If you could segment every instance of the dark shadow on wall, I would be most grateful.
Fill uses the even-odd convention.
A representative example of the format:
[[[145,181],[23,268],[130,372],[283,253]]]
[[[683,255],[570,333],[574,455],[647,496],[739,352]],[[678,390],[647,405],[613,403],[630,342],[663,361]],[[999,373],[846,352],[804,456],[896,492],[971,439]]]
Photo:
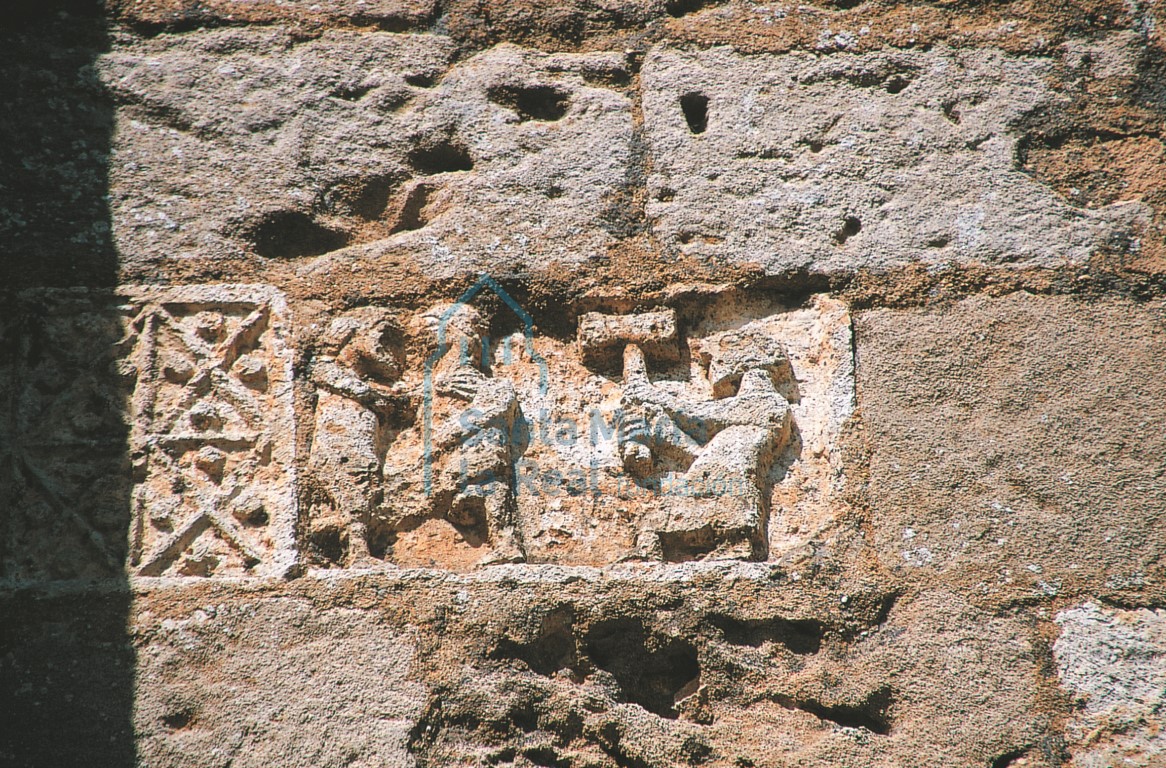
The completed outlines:
[[[0,7],[0,719],[0,766],[133,766],[135,759],[132,721],[134,654],[127,630],[131,594],[123,571],[131,514],[126,385],[117,364],[117,346],[125,325],[110,288],[117,280],[117,261],[110,230],[108,170],[114,114],[96,78],[93,64],[109,43],[101,4],[50,0],[11,0]]]

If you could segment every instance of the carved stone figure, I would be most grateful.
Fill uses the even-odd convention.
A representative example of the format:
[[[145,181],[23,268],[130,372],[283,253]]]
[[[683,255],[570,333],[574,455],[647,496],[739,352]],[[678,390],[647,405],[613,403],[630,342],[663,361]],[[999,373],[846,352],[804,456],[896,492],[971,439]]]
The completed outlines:
[[[521,451],[523,421],[513,383],[487,374],[489,360],[483,360],[481,318],[471,306],[439,306],[424,314],[434,345],[427,363],[429,377],[416,427],[392,446],[384,468],[385,499],[377,513],[378,525],[396,532],[429,518],[443,518],[466,530],[484,530],[489,550],[480,563],[520,562],[526,558],[515,522],[515,463]]]
[[[701,353],[710,375],[714,399],[693,401],[651,383],[644,354],[638,344],[630,343],[624,349],[622,404],[625,422],[618,441],[624,470],[638,481],[647,483],[669,502],[644,515],[634,556],[658,560],[671,552],[723,558],[751,558],[765,555],[763,535],[768,509],[762,484],[774,456],[784,448],[790,435],[790,406],[774,385],[789,373],[789,364],[776,340],[731,332],[706,339]]]
[[[380,497],[380,478],[385,452],[394,425],[408,400],[400,387],[404,354],[401,329],[375,309],[353,311],[333,321],[322,341],[322,353],[312,362],[311,379],[318,390],[310,464],[315,480],[317,495],[323,497],[313,513],[312,531],[318,547],[326,549],[327,534],[331,533],[336,550],[346,550],[346,565],[358,565],[370,558],[370,516]]]

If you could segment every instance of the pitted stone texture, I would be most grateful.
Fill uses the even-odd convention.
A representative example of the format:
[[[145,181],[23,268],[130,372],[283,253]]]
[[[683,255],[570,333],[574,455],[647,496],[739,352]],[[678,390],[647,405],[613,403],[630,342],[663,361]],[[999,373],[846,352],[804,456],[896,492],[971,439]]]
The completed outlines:
[[[1122,599],[1161,599],[1165,585],[1161,562],[1166,492],[1161,456],[1166,455],[1166,431],[1161,404],[1166,398],[1166,313],[1161,302],[1096,301],[1015,293],[1001,298],[975,297],[948,306],[913,310],[875,310],[859,314],[856,324],[859,406],[865,420],[871,453],[869,486],[874,542],[885,564],[912,580],[944,576],[986,596],[1048,596],[1085,590]]]
[[[435,0],[331,0],[326,3],[318,3],[313,0],[277,0],[273,2],[240,2],[236,0],[110,0],[109,9],[113,14],[134,25],[150,28],[190,29],[205,25],[212,26],[241,22],[262,23],[280,20],[318,23],[324,21],[346,21],[361,25],[374,25],[387,31],[397,31],[425,26],[434,16],[436,5]]]
[[[648,55],[643,68],[644,124],[654,165],[648,179],[648,219],[662,241],[694,256],[760,263],[770,273],[802,268],[825,272],[866,267],[891,267],[913,262],[1054,265],[1085,260],[1100,247],[1129,248],[1132,224],[1148,210],[1136,203],[1094,211],[1075,208],[1018,169],[1016,159],[1021,120],[1056,103],[1047,62],[1010,57],[996,50],[956,51],[941,47],[931,51],[830,55],[740,56],[727,48],[685,53],[658,47]]]
[[[882,624],[837,653],[802,654],[788,668],[772,646],[761,644],[756,654],[744,653],[740,685],[746,689],[750,706],[725,705],[711,729],[727,766],[740,756],[767,768],[783,766],[896,765],[974,766],[1003,764],[994,761],[1008,754],[1028,756],[1016,766],[1047,768],[1036,745],[1051,725],[1048,714],[1041,711],[1035,686],[1038,651],[1023,621],[1015,617],[990,616],[952,593],[936,592],[901,601]],[[729,650],[734,639],[727,631],[719,647]],[[823,709],[804,706],[809,701],[818,703]]]
[[[595,223],[613,205],[626,180],[632,130],[629,99],[615,91],[588,83],[624,69],[622,54],[547,55],[501,45],[450,68],[453,46],[443,37],[328,31],[315,41],[297,43],[278,29],[228,29],[126,43],[100,60],[100,73],[121,104],[111,171],[115,236],[131,271],[165,258],[222,259],[252,252],[271,259],[312,257],[360,244],[345,259],[404,249],[435,277],[514,263],[583,260],[602,252],[613,236]]]
[[[1087,715],[1097,716],[1123,707],[1132,713],[1153,711],[1163,703],[1166,692],[1166,612],[1149,610],[1105,610],[1092,602],[1062,611],[1055,617],[1062,633],[1054,645],[1060,677],[1064,686],[1083,699]]]
[[[137,615],[132,632],[140,653],[135,715],[139,760],[150,765],[215,767],[308,764],[316,766],[408,766],[414,764],[405,749],[409,731],[419,714],[426,694],[424,687],[407,679],[416,657],[408,628],[386,626],[374,613],[346,608],[332,608],[293,599],[238,596],[208,605],[194,600],[147,602],[154,608]]]
[[[1166,702],[1166,612],[1159,610],[1117,610],[1101,608],[1095,602],[1085,604],[1059,612],[1055,619],[1062,632],[1053,647],[1061,684],[1083,703],[1068,727],[1068,735],[1080,745],[1072,749],[1072,765],[1084,768],[1106,768],[1111,765],[1154,767],[1166,759],[1166,743],[1161,738],[1166,725],[1162,710]]]
[[[1038,744],[1055,735],[1031,613],[997,615],[942,589],[895,600],[868,576],[826,577],[809,561],[794,569],[755,564],[696,563],[623,566],[611,569],[502,566],[467,575],[413,571],[356,574],[314,573],[293,581],[157,580],[137,585],[128,621],[109,621],[110,605],[89,592],[18,598],[0,592],[0,606],[22,623],[0,633],[0,680],[0,701],[13,703],[18,724],[38,719],[37,709],[74,698],[68,679],[92,682],[104,693],[105,707],[89,689],[76,690],[78,704],[57,705],[55,726],[126,740],[131,713],[139,763],[172,766],[443,766],[480,763],[663,768],[695,764],[719,768],[859,765],[987,766],[1003,755],[1027,750],[1026,765],[1047,767]],[[36,753],[71,756],[81,748],[51,743]],[[77,656],[87,664],[76,678]]]
[[[994,616],[947,592],[931,592],[890,606],[877,591],[852,583],[846,600],[816,580],[789,581],[781,570],[758,566],[708,567],[686,564],[610,571],[503,565],[500,575],[372,574],[305,579],[293,586],[311,609],[329,616],[342,613],[352,630],[345,634],[288,610],[290,601],[249,595],[193,598],[174,592],[141,600],[163,617],[192,616],[195,605],[240,603],[279,602],[266,615],[298,627],[284,634],[288,645],[329,637],[337,665],[374,637],[417,638],[409,676],[427,688],[427,699],[410,732],[409,747],[420,767],[483,763],[660,768],[693,764],[732,768],[751,762],[757,767],[867,765],[985,766],[1009,752],[1030,751],[1028,766],[1043,766],[1037,745],[1053,727],[1039,691],[1039,653],[1029,616]],[[241,660],[260,649],[250,640],[228,642],[234,660],[224,663],[223,672],[263,670],[262,659]],[[339,739],[349,738],[347,712],[388,695],[375,690],[329,715]],[[311,657],[291,653],[280,667],[286,690],[295,690]],[[196,634],[193,649],[164,668],[167,680],[178,680],[183,665],[198,672],[203,645]],[[243,681],[223,694],[244,703],[258,685]],[[260,632],[227,620],[241,639]],[[336,610],[334,603],[361,606],[363,611]],[[316,738],[310,723],[304,741]]]

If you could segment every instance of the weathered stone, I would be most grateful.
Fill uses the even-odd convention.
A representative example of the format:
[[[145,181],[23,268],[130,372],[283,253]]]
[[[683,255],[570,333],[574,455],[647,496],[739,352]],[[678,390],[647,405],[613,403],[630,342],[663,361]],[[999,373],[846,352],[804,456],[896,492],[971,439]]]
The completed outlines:
[[[700,351],[702,363],[707,366],[714,395],[721,397],[740,387],[742,371],[753,369],[765,370],[778,382],[785,382],[792,376],[788,359],[780,342],[763,334],[734,331],[728,331],[709,338],[702,343]]]
[[[646,212],[657,237],[693,257],[756,263],[772,274],[799,268],[817,272],[900,266],[911,262],[1040,265],[1083,262],[1101,248],[1127,248],[1135,236],[1131,226],[1148,210],[1135,204],[1094,211],[1073,207],[1016,167],[1018,126],[1029,116],[1056,103],[1046,62],[1009,57],[994,50],[955,51],[939,46],[927,53],[910,51],[819,57],[804,52],[780,56],[742,56],[725,47],[689,53],[658,47],[648,54],[643,69],[645,131],[653,161]]]
[[[669,310],[619,316],[599,313],[586,313],[578,319],[578,338],[583,364],[594,367],[613,367],[622,362],[624,347],[633,343],[646,355],[666,363],[674,363],[680,360],[680,346],[678,341],[675,311]]]
[[[119,352],[135,378],[132,402],[134,422],[129,441],[139,479],[133,497],[135,517],[130,534],[130,565],[141,575],[158,576],[170,573],[193,576],[255,572],[267,575],[285,574],[295,563],[295,529],[298,522],[291,356],[283,335],[288,311],[279,292],[260,286],[193,286],[179,289],[127,289],[125,293],[133,308]]]
[[[994,617],[943,591],[894,602],[860,584],[849,584],[845,596],[808,578],[800,583],[766,565],[692,563],[610,571],[507,565],[470,575],[369,574],[308,577],[285,587],[281,595],[216,586],[214,582],[141,590],[132,632],[141,657],[135,716],[141,758],[170,765],[261,765],[311,754],[316,765],[450,765],[512,754],[573,764],[736,764],[830,766],[847,763],[986,765],[1008,754],[1027,754],[1027,765],[1047,766],[1041,747],[1053,728],[1032,687],[1040,655],[1031,624],[1024,616]]]
[[[409,679],[411,665],[416,664],[415,643],[408,628],[388,626],[373,612],[338,607],[328,608],[297,599],[217,596],[214,602],[146,600],[153,607],[138,614],[132,631],[141,645],[140,678],[148,682],[137,685],[134,718],[139,741],[139,762],[172,766],[267,766],[309,759],[318,766],[412,765],[406,746],[425,699],[425,687]],[[338,717],[337,700],[347,701]]]
[[[1091,768],[1114,765],[1152,766],[1161,762],[1166,754],[1161,735],[1166,725],[1161,710],[1166,698],[1166,615],[1160,610],[1107,610],[1092,602],[1058,612],[1056,619],[1061,631],[1053,647],[1061,683],[1083,704],[1074,717],[1069,729],[1071,740],[1081,746],[1072,750],[1072,765]]]
[[[451,67],[452,46],[442,37],[328,32],[316,40],[296,44],[284,30],[226,30],[145,40],[110,53],[99,63],[102,77],[125,107],[121,109],[112,171],[114,228],[131,270],[177,257],[186,261],[235,259],[251,253],[269,259],[313,257],[350,247],[341,260],[372,258],[386,250],[404,251],[435,277],[522,263],[574,262],[600,254],[613,239],[610,232],[593,226],[625,185],[632,130],[629,99],[613,90],[591,84],[588,72],[623,68],[623,58],[609,54],[545,55],[503,45]]]
[[[102,4],[16,1],[0,23],[0,411],[0,765],[586,766],[929,766],[1019,768],[1163,763],[1163,471],[1166,59],[1162,8],[1135,0],[905,4],[836,0],[789,7],[738,0],[110,0]]]
[[[1160,555],[1166,487],[1160,466],[1166,447],[1160,404],[1166,397],[1166,330],[1161,302],[1135,303],[1117,300],[1089,303],[1066,297],[1041,297],[1020,293],[1000,298],[970,298],[940,309],[869,311],[857,319],[858,393],[871,451],[869,489],[875,545],[885,565],[912,579],[953,578],[970,590],[989,596],[1025,595],[1046,597],[1084,592],[1131,598],[1164,594]]]

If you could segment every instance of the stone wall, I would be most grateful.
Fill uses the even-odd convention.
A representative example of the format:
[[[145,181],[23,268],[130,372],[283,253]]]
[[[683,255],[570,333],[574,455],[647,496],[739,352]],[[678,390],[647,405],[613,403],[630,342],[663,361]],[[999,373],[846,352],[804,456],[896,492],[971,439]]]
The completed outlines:
[[[1166,280],[1166,17],[1155,2],[826,2],[792,5],[694,0],[334,0],[110,0],[16,4],[0,30],[5,110],[0,121],[0,637],[0,765],[661,767],[666,766],[1159,766],[1166,760]]]

